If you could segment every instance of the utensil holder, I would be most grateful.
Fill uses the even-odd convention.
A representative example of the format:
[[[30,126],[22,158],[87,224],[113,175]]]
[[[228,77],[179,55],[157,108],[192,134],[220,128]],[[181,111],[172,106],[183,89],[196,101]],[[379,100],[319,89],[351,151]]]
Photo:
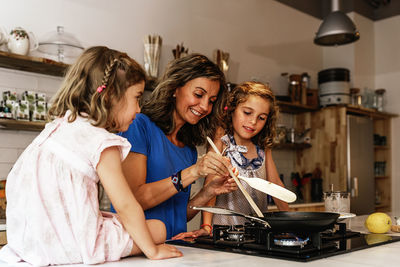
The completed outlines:
[[[146,72],[150,77],[157,78],[158,74],[158,69],[160,54],[161,49],[161,45],[156,43],[157,44],[144,44],[144,67]]]

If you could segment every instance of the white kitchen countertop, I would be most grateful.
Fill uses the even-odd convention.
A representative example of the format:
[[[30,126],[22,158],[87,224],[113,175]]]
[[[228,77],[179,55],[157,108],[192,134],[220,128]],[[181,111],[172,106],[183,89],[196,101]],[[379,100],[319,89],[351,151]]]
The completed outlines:
[[[216,266],[220,267],[225,266],[244,266],[248,267],[255,266],[291,266],[304,266],[345,267],[377,266],[394,267],[400,266],[400,241],[392,243],[339,255],[304,263],[292,261],[239,254],[187,247],[177,246],[183,253],[184,257],[157,261],[149,260],[143,256],[131,257],[123,259],[117,262],[111,262],[100,265],[103,266],[112,267],[129,266],[139,266],[143,267],[150,266],[158,266],[167,267],[172,266],[197,266],[201,267]],[[351,225],[361,227],[361,222],[365,221],[365,216],[360,216],[352,219]],[[0,260],[0,267],[10,266]],[[86,265],[79,264],[75,265],[65,265],[68,266],[73,266],[77,267]]]

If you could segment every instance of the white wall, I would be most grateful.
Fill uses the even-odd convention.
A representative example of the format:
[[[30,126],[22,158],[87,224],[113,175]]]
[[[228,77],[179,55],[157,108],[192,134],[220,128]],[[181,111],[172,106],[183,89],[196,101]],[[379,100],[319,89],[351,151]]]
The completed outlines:
[[[387,90],[386,95],[386,110],[393,113],[400,114],[400,107],[399,103],[400,99],[400,16],[394,17],[379,21],[374,24],[375,36],[375,62],[376,88],[384,88]],[[392,198],[393,214],[400,215],[400,168],[399,164],[400,160],[400,143],[399,139],[400,133],[400,118],[394,118],[392,121],[392,129],[391,133],[392,141]]]

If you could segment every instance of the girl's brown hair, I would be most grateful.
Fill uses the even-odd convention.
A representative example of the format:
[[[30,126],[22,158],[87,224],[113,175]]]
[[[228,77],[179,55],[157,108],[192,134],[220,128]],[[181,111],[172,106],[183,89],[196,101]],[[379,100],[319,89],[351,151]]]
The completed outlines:
[[[233,135],[233,128],[232,117],[235,110],[239,104],[245,102],[250,95],[258,96],[263,98],[267,100],[270,104],[270,108],[266,123],[264,127],[257,135],[252,138],[252,142],[257,145],[263,149],[272,147],[274,138],[276,134],[276,122],[278,114],[278,109],[275,97],[269,86],[259,82],[245,82],[241,84],[236,86],[229,95],[227,101],[227,109],[224,117],[224,121],[226,125],[226,133]]]
[[[52,105],[48,112],[49,118],[59,117],[64,116],[68,109],[71,113],[67,121],[71,122],[75,120],[78,115],[90,119],[95,126],[104,128],[111,132],[118,131],[119,126],[111,111],[114,104],[122,99],[127,89],[131,86],[146,80],[146,75],[142,67],[134,60],[124,53],[101,46],[97,46],[86,49],[73,65],[71,65],[67,72],[61,87],[52,100]],[[101,92],[97,92],[97,88],[103,85],[105,86]]]
[[[226,85],[224,75],[217,65],[212,62],[205,56],[198,54],[192,54],[185,57],[177,59],[169,63],[163,76],[158,85],[152,93],[150,100],[143,104],[141,112],[145,114],[167,135],[173,132],[175,128],[175,123],[173,119],[173,115],[176,105],[173,95],[177,88],[183,87],[186,83],[194,79],[202,77],[219,82],[220,86],[216,101],[213,105],[212,112],[207,116],[201,119],[197,124],[193,125],[186,123],[179,131],[177,135],[178,140],[191,147],[204,144],[207,136],[213,137],[218,126],[220,125],[223,113],[223,104],[226,93]]]

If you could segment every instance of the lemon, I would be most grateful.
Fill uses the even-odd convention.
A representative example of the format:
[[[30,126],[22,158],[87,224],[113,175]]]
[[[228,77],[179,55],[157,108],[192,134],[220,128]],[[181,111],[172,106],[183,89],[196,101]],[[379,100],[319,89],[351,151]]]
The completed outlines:
[[[367,218],[364,225],[371,233],[373,233],[381,234],[385,233],[391,229],[392,222],[390,217],[386,214],[381,212],[377,212],[370,214]]]

